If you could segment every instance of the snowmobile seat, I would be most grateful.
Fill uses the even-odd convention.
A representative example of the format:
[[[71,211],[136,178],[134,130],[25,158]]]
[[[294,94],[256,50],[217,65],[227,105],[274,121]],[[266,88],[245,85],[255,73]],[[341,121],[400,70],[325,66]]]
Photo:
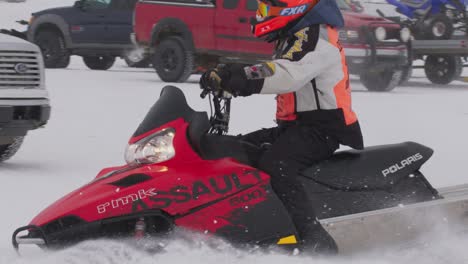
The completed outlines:
[[[411,142],[396,144],[370,147],[360,151],[353,150],[338,152],[329,159],[319,163],[307,169],[303,172],[303,176],[328,187],[334,189],[346,191],[375,190],[381,190],[390,189],[396,184],[406,178],[410,177],[416,173],[421,167],[433,154],[433,150],[417,143]]]

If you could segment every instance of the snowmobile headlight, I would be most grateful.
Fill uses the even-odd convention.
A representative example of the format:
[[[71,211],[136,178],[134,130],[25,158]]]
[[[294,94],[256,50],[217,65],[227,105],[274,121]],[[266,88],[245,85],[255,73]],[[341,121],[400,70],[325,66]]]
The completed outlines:
[[[411,32],[409,28],[405,27],[401,29],[400,34],[400,40],[405,43],[409,41],[411,37]]]
[[[377,27],[375,30],[375,36],[378,41],[384,41],[386,39],[387,33],[385,28],[383,27]]]
[[[125,159],[128,164],[150,164],[163,162],[169,160],[175,156],[175,150],[173,145],[173,141],[175,134],[175,130],[172,128],[167,128],[163,130],[145,138],[133,144],[128,145],[125,152]]]

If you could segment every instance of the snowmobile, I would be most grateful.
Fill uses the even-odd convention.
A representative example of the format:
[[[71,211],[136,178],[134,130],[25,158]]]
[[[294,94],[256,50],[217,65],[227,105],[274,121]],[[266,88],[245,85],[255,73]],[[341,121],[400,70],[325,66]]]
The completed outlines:
[[[44,210],[27,225],[14,231],[11,242],[17,251],[20,245],[32,244],[49,249],[59,249],[85,240],[105,238],[163,237],[178,227],[225,239],[235,245],[259,246],[300,247],[298,233],[287,211],[270,185],[270,176],[255,167],[255,162],[262,153],[262,149],[245,142],[234,136],[227,135],[231,108],[231,95],[208,88],[203,89],[202,97],[212,96],[212,113],[209,119],[207,112],[198,112],[189,107],[182,91],[174,86],[166,86],[155,103],[130,139],[126,151],[126,165],[104,169],[89,183],[65,196]],[[335,154],[329,159],[314,165],[303,172],[303,181],[310,190],[309,194],[316,216],[320,223],[336,242],[340,252],[344,253],[412,238],[425,230],[433,228],[434,221],[439,222],[437,217],[428,217],[430,212],[439,211],[444,220],[468,228],[468,185],[439,190],[435,190],[420,171],[421,166],[432,156],[433,150],[415,142],[405,143],[370,147],[360,151],[342,151]]]

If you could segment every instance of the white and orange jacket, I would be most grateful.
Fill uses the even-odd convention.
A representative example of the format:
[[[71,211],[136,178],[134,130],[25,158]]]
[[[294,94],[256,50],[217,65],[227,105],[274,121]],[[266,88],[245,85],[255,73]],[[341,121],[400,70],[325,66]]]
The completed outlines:
[[[363,148],[363,141],[358,119],[352,108],[348,69],[343,48],[340,44],[336,28],[328,25],[320,25],[316,24],[299,30],[293,36],[278,42],[274,60],[264,63],[245,68],[247,79],[263,79],[260,94],[277,94],[277,110],[276,117],[279,122],[289,122],[293,121],[318,127],[328,135],[335,137],[342,144],[358,149]]]

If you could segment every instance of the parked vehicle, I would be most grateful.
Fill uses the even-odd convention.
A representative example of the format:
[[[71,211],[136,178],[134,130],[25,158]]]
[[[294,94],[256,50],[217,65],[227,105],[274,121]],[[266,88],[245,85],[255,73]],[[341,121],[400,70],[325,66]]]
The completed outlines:
[[[83,61],[91,70],[106,70],[112,67],[116,57],[123,57],[130,66],[139,66],[139,63],[144,64],[140,58],[136,58],[132,52],[135,48],[130,39],[132,29],[132,15],[137,0],[80,0],[75,2],[74,6],[49,9],[33,13],[27,33],[27,39],[37,44],[43,51],[46,68],[65,68],[69,65],[71,55],[78,55],[83,57]]]
[[[265,42],[252,36],[250,29],[249,18],[254,16],[258,5],[256,0],[177,1],[163,0],[140,0],[137,4],[135,11],[135,39],[139,46],[143,47],[152,59],[153,65],[160,78],[167,82],[184,82],[196,69],[212,67],[223,61],[232,61],[250,63],[270,59],[273,52],[273,45]],[[410,71],[408,64],[410,60],[408,55],[406,42],[410,36],[408,29],[402,29],[400,25],[391,22],[383,18],[354,13],[344,0],[338,0],[340,7],[343,11],[346,27],[340,31],[340,38],[346,50],[351,74],[359,75],[366,88],[373,91],[386,91],[391,90],[402,81],[406,73]]]
[[[48,121],[50,114],[50,108],[47,89],[45,89],[44,78],[44,70],[43,61],[40,50],[37,46],[24,40],[4,34],[0,34],[0,163],[12,157],[19,149],[28,131],[44,126]]]
[[[468,12],[463,0],[421,0],[417,1],[409,0],[387,0],[388,3],[395,6],[397,12],[407,17],[409,19],[402,22],[406,23],[410,27],[413,34],[416,39],[451,39],[453,34],[454,30],[460,30],[468,33]]]
[[[467,62],[468,54],[468,45],[467,47],[468,34],[465,37],[449,39],[416,39],[411,41],[411,47],[410,51],[411,57],[415,60],[419,59],[424,60],[424,69],[427,77],[432,83],[444,85],[448,84],[454,80],[459,79],[463,71],[464,64],[463,61]],[[387,17],[384,13],[379,10],[376,10],[381,16],[403,26],[408,26],[408,22],[400,18],[402,17]],[[422,31],[417,31],[412,34],[417,35],[421,38]]]

